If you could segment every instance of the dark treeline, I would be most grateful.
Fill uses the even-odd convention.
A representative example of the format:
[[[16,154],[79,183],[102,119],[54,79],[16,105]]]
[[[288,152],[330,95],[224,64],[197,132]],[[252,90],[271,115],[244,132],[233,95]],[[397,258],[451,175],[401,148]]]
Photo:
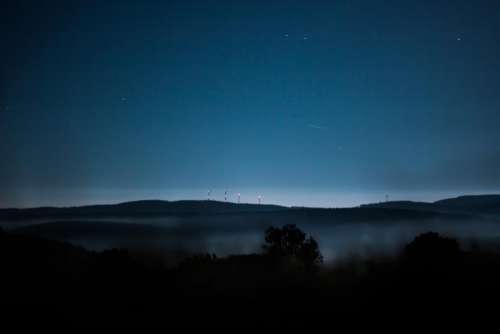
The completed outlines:
[[[323,266],[319,244],[293,225],[287,225],[281,228],[271,228],[266,231],[261,254],[237,255],[221,258],[211,254],[195,255],[170,268],[159,265],[152,266],[121,249],[93,252],[68,244],[0,231],[0,259],[2,298],[2,304],[119,305],[176,305],[180,310],[183,306],[202,310],[217,301],[230,300],[230,307],[237,305],[276,312],[323,312],[337,308],[347,312],[378,308],[381,304],[395,307],[425,303],[432,307],[470,307],[489,300],[496,300],[500,295],[500,254],[477,247],[467,250],[461,249],[457,241],[431,232],[420,235],[405,247],[398,256],[366,259],[347,259],[331,267]]]

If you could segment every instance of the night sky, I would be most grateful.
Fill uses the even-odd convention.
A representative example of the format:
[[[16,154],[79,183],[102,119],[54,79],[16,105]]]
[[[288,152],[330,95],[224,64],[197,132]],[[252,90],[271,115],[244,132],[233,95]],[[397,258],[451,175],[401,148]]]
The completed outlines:
[[[445,196],[500,191],[500,3],[496,1],[288,1],[90,1],[17,1],[2,2],[0,9],[1,56],[0,75],[0,207],[108,203],[139,199],[205,199],[210,189],[213,199],[223,199],[226,188],[232,201],[240,191],[242,202],[256,202],[259,194],[265,203],[335,207],[384,200],[387,193],[393,199],[434,200]]]

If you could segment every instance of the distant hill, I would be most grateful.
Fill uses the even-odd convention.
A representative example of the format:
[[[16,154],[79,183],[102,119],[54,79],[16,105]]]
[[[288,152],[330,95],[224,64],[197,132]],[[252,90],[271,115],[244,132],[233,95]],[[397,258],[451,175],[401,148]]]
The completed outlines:
[[[211,201],[178,201],[174,202],[150,200],[146,201],[129,202],[111,205],[100,205],[62,208],[48,207],[25,209],[0,209],[0,221],[41,220],[47,222],[52,222],[68,220],[77,221],[109,219],[123,222],[123,218],[139,218],[176,217],[196,223],[216,222],[245,223],[250,223],[258,221],[269,223],[277,222],[290,223],[308,222],[313,223],[373,222],[380,221],[413,220],[422,220],[439,218],[452,219],[467,218],[467,214],[457,214],[435,210],[433,204],[427,203],[405,202],[394,202],[364,205],[360,207],[331,209],[327,208],[288,207],[273,205],[241,204]]]
[[[500,214],[500,195],[478,195],[476,196],[462,196],[454,198],[441,200],[433,203],[438,207],[459,212],[489,213],[492,214]]]
[[[213,201],[197,201],[193,200],[179,201],[147,200],[108,205],[96,205],[64,208],[48,207],[25,209],[0,209],[0,222],[13,225],[23,221],[30,222],[85,221],[98,220],[102,222],[107,221],[126,222],[127,219],[140,219],[172,217],[190,225],[235,227],[242,228],[246,226],[266,226],[289,223],[300,224],[304,223],[313,224],[330,224],[360,222],[365,223],[407,221],[417,221],[443,219],[449,220],[479,218],[483,216],[496,217],[500,215],[500,195],[486,195],[484,196],[464,196],[430,203],[424,202],[400,201],[369,204],[360,207],[336,209],[287,207],[275,205],[241,204]],[[149,219],[147,224],[152,223]]]
[[[395,201],[362,205],[363,208],[383,208],[400,209],[420,211],[428,211],[446,213],[457,213],[479,215],[500,215],[500,195],[469,195],[467,196],[460,196],[455,198],[445,199],[434,202]]]
[[[489,202],[461,198],[439,203],[428,203],[404,201],[373,204],[360,207],[331,209],[323,208],[286,207],[273,205],[241,204],[211,201],[141,201],[116,204],[63,208],[0,209],[0,225],[14,235],[26,235],[68,242],[95,250],[116,247],[144,250],[157,249],[172,251],[190,251],[197,252],[209,249],[221,254],[229,254],[234,250],[253,251],[261,246],[255,241],[257,236],[261,236],[268,227],[294,224],[324,240],[336,252],[348,251],[348,242],[358,245],[374,236],[374,242],[383,245],[387,237],[399,233],[406,228],[410,231],[441,227],[446,228],[472,222],[478,226],[487,221],[496,221],[478,214],[480,208],[495,208],[495,201],[489,197]],[[371,228],[388,232],[381,237]],[[470,204],[461,205],[462,201]]]
[[[391,201],[389,202],[373,203],[369,204],[361,205],[362,208],[374,208],[397,209],[410,210],[421,211],[434,211],[437,209],[433,203],[424,202],[404,201]]]
[[[59,208],[55,207],[45,207],[25,209],[0,209],[0,220],[52,219],[77,218],[107,218],[140,217],[183,216],[204,215],[234,213],[255,212],[265,212],[281,210],[286,210],[286,207],[274,205],[242,204],[230,203],[230,202],[186,200],[180,201],[145,200],[107,205],[97,205]]]

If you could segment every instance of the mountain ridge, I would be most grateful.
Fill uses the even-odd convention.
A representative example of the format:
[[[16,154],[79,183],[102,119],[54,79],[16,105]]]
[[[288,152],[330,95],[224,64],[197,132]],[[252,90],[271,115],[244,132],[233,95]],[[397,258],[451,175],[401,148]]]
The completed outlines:
[[[486,195],[464,195],[451,198],[442,199],[437,201],[431,202],[405,201],[395,201],[376,203],[361,205],[360,207],[403,209],[422,211],[447,212],[483,214],[500,214],[500,195],[494,194],[490,194]]]
[[[343,210],[355,211],[363,209],[401,210],[418,212],[422,211],[440,213],[475,214],[500,214],[500,195],[465,195],[431,202],[405,201],[395,201],[365,204],[357,207],[337,209],[327,208],[289,207],[271,204],[257,204],[226,202],[210,200],[186,200],[170,201],[153,199],[124,202],[113,204],[104,204],[62,207],[10,208],[0,209],[0,221],[13,220],[79,218],[163,217],[170,216],[199,216],[223,214],[234,214],[263,213],[287,211],[298,212],[298,211],[311,212],[330,210]]]
[[[228,213],[261,212],[284,210],[288,209],[287,207],[268,204],[256,204],[224,202],[208,200],[185,200],[175,201],[153,200],[141,200],[112,204],[105,204],[78,206],[62,207],[45,207],[25,208],[21,209],[17,208],[12,208],[0,209],[0,220],[13,219],[48,218],[83,217],[141,217],[145,216],[152,217],[157,216],[180,215],[198,215]]]

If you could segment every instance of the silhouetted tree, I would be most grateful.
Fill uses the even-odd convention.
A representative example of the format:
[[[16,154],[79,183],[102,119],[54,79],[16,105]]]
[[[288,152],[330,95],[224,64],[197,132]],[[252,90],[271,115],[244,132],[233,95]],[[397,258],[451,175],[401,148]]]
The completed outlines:
[[[318,243],[311,237],[306,238],[306,234],[294,225],[287,224],[281,228],[270,227],[266,232],[265,241],[263,248],[266,254],[275,258],[289,258],[300,261],[307,267],[313,267],[321,263],[322,263],[322,256],[319,249]]]
[[[405,265],[413,271],[424,272],[431,274],[454,274],[460,262],[462,255],[458,242],[452,238],[444,237],[434,232],[428,232],[418,236],[404,248],[403,259]]]
[[[323,258],[319,249],[319,245],[315,239],[311,237],[306,239],[301,248],[301,252],[299,258],[301,258],[305,265],[309,267],[315,266],[320,264],[323,262]]]

